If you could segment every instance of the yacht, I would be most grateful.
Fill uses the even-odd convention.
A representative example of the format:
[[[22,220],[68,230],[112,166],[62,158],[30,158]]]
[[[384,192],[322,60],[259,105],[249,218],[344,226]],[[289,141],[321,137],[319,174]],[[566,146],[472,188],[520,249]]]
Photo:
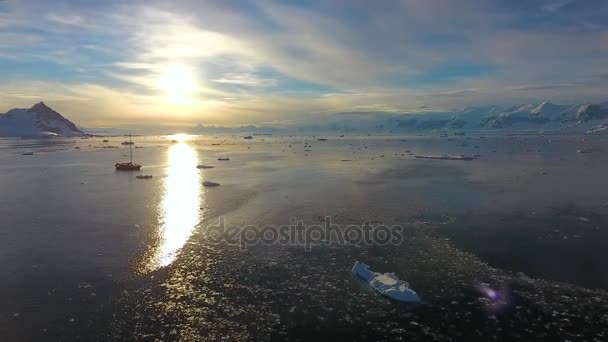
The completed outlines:
[[[132,144],[133,145],[134,144],[131,139],[131,135],[129,135],[129,141],[125,143],[121,143],[124,145],[129,145],[130,154],[129,152],[130,161],[128,162],[121,163],[117,163],[116,162],[115,167],[117,171],[138,171],[140,170],[142,166],[133,162]]]

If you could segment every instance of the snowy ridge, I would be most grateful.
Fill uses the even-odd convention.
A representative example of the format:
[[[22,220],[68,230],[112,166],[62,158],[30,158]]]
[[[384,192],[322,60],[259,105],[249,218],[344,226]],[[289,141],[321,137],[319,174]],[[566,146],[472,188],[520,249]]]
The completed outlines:
[[[381,112],[348,112],[338,113],[324,121],[315,123],[305,127],[297,127],[301,131],[309,131],[320,130],[350,132],[365,132],[369,131],[403,133],[448,132],[547,132],[551,131],[586,132],[597,132],[605,130],[608,125],[608,102],[597,104],[584,104],[568,105],[554,104],[547,100],[540,103],[531,103],[508,107],[497,106],[469,107],[459,110],[444,112],[421,112],[415,113],[389,114]]]
[[[4,114],[0,114],[0,136],[11,137],[49,137],[56,136],[69,137],[86,135],[76,125],[52,109],[42,102],[41,102],[28,109],[13,109]]]

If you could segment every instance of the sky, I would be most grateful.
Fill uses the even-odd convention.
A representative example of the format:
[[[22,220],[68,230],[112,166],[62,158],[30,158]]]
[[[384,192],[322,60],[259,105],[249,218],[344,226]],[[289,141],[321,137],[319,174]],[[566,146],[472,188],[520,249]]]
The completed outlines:
[[[0,0],[0,113],[16,107],[26,108],[42,100],[78,124],[89,127],[127,127],[141,125],[175,126],[212,125],[286,125],[317,120],[343,112],[361,112],[385,114],[451,110],[468,106],[538,102],[548,99],[556,103],[576,103],[608,101],[608,0],[403,0],[399,1],[335,0],[282,1],[126,0],[117,1],[35,0]]]

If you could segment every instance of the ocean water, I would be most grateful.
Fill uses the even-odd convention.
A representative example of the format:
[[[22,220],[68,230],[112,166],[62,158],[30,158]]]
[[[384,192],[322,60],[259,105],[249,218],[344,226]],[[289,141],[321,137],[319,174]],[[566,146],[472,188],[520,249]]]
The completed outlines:
[[[412,136],[348,136],[344,137],[280,136],[255,136],[250,141],[238,136],[135,137],[134,160],[144,166],[139,173],[115,172],[113,163],[128,160],[128,148],[120,144],[123,138],[28,140],[0,139],[0,328],[1,340],[246,340],[367,339],[449,340],[534,339],[603,341],[608,333],[608,277],[604,264],[608,257],[608,154],[604,150],[608,137],[566,135],[528,136],[524,135]],[[398,244],[339,243],[325,240],[308,246],[302,243],[230,243],[212,234],[220,223],[240,231],[262,232],[268,226],[287,225],[295,221],[322,226],[329,221],[342,228],[367,222],[405,228]],[[410,283],[424,301],[423,305],[398,304],[376,293],[349,271],[357,259],[379,272],[393,272]],[[472,161],[415,159],[413,154],[463,154],[480,156]],[[576,151],[597,145],[601,150],[587,154]],[[136,174],[151,174],[152,180],[135,179]],[[203,180],[222,184],[217,187],[203,187]],[[197,164],[214,165],[213,169],[197,169]]]

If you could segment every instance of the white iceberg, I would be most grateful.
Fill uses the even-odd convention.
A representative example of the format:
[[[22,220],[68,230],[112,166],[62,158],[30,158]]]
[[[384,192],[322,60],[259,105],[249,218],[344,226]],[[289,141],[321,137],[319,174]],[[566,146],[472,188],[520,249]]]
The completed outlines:
[[[415,291],[410,288],[408,283],[399,279],[392,273],[387,273],[381,274],[370,270],[368,265],[356,261],[351,271],[366,280],[370,286],[380,293],[395,300],[411,303],[421,303],[421,300]]]

